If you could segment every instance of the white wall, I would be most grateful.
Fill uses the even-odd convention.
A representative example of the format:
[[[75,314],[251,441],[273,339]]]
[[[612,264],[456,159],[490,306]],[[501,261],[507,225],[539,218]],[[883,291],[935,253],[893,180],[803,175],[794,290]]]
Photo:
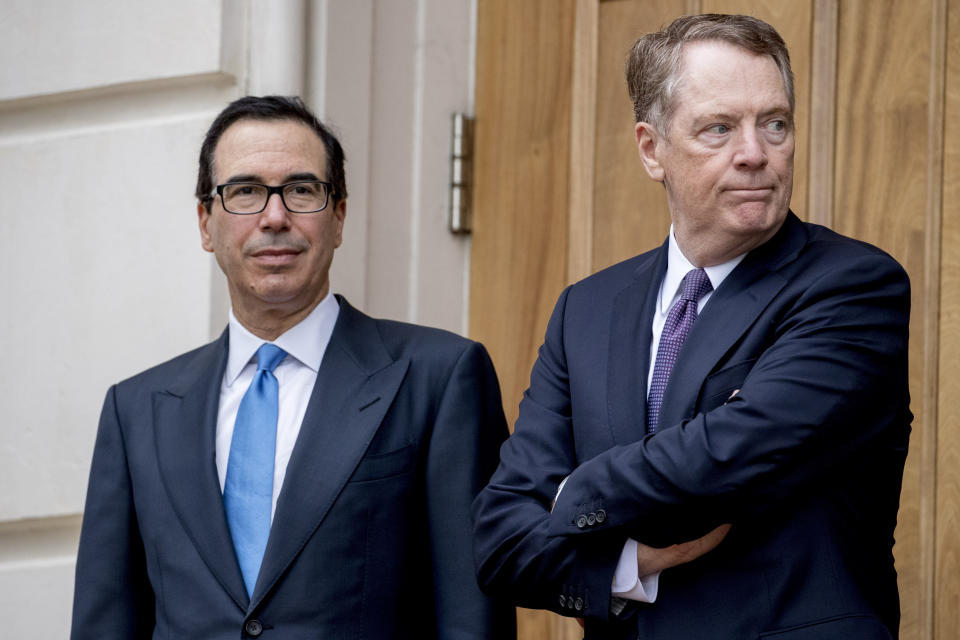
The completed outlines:
[[[68,634],[74,556],[89,464],[101,402],[108,385],[206,341],[221,330],[227,310],[226,288],[213,260],[199,247],[193,191],[199,143],[210,120],[228,101],[245,93],[300,93],[339,133],[347,154],[348,208],[344,245],[336,254],[332,275],[333,288],[370,313],[465,331],[469,241],[446,231],[450,113],[472,109],[473,0],[166,0],[162,3],[136,3],[123,0],[5,0],[0,6],[0,224],[0,296],[4,310],[0,334],[5,363],[0,372],[5,411],[0,415],[0,470],[0,611],[5,637],[62,638]]]
[[[374,315],[397,318],[465,332],[469,238],[450,235],[447,224],[451,114],[457,111],[472,112],[474,9],[472,0],[352,0],[329,0],[315,5],[326,10],[327,21],[315,15],[315,32],[325,36],[314,41],[327,43],[310,51],[315,70],[307,93],[322,116],[339,131],[346,150],[349,197],[344,246],[335,260],[332,275],[334,289],[342,291]]]

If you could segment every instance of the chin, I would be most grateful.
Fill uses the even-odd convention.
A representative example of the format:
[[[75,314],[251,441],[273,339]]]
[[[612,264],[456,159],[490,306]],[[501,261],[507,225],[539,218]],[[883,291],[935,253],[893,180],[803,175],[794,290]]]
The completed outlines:
[[[288,302],[298,297],[304,287],[289,281],[289,279],[274,276],[260,281],[254,284],[252,289],[257,298],[265,302],[275,304]]]
[[[747,203],[738,207],[732,214],[734,226],[744,233],[749,233],[753,232],[760,233],[776,228],[782,223],[786,216],[786,209],[782,212],[772,209],[767,203]]]

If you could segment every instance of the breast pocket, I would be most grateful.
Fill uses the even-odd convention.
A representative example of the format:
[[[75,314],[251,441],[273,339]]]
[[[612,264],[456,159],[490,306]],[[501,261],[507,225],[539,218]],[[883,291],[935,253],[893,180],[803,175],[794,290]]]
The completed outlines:
[[[701,396],[700,411],[706,412],[721,406],[728,401],[733,393],[742,387],[743,382],[758,360],[754,358],[749,360],[742,361],[724,368],[712,374],[706,378]]]
[[[416,461],[417,448],[414,443],[397,450],[370,455],[366,455],[359,464],[350,481],[355,482],[367,482],[401,475],[410,471],[414,468]]]

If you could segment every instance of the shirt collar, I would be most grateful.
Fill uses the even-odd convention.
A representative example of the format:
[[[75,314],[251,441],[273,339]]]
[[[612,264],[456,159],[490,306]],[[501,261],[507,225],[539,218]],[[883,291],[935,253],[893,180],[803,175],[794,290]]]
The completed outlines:
[[[696,268],[692,265],[679,248],[674,235],[674,229],[671,224],[668,240],[668,260],[667,271],[662,284],[660,294],[659,309],[662,314],[667,314],[678,292],[682,280],[689,271]],[[723,281],[747,254],[744,253],[722,264],[703,268],[715,291]]]
[[[317,372],[333,331],[339,311],[339,305],[335,297],[330,292],[302,321],[279,336],[273,343],[295,358],[304,365]],[[225,378],[227,386],[232,385],[243,369],[254,357],[257,351],[266,341],[254,335],[239,322],[231,309],[229,315],[229,350]]]

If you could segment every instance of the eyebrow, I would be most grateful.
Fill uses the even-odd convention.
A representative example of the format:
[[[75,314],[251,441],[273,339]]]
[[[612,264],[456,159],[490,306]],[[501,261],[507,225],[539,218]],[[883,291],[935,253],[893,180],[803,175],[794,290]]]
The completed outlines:
[[[256,174],[236,174],[227,179],[226,184],[251,182],[256,183],[263,183],[263,177]],[[285,183],[300,181],[318,181],[321,179],[311,172],[301,172],[289,174],[282,180]]]
[[[739,118],[738,114],[732,111],[717,111],[702,115],[696,118],[693,123],[694,127],[698,127],[708,122],[729,120]],[[781,116],[793,122],[794,118],[794,114],[790,112],[789,108],[783,107],[773,107],[758,114],[758,118],[767,118],[773,116]]]

